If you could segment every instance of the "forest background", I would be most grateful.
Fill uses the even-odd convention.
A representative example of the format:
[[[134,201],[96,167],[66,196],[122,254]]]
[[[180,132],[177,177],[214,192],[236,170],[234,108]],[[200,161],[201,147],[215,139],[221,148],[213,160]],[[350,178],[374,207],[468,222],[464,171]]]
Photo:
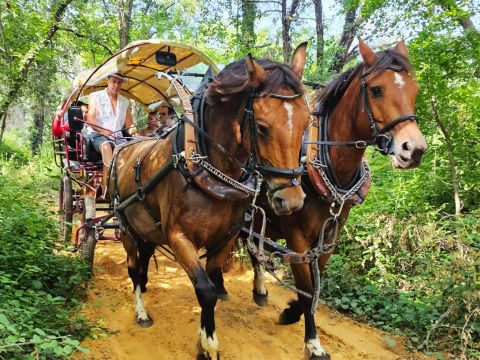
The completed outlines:
[[[416,111],[429,148],[419,169],[402,172],[391,168],[386,158],[368,153],[372,170],[373,186],[365,204],[354,209],[340,240],[338,249],[328,264],[321,301],[356,318],[392,332],[407,335],[407,346],[442,358],[480,358],[480,169],[480,36],[479,32],[480,4],[475,0],[344,0],[340,1],[316,0],[231,0],[227,1],[169,0],[0,0],[0,304],[0,359],[27,358],[62,358],[76,351],[88,351],[79,345],[81,339],[91,333],[92,327],[76,313],[83,296],[87,274],[81,262],[58,255],[55,200],[61,172],[54,166],[50,142],[51,119],[71,81],[80,70],[93,67],[134,39],[164,38],[192,44],[203,50],[219,64],[226,64],[251,52],[255,56],[287,62],[295,45],[306,40],[310,42],[305,80],[324,83],[358,62],[356,39],[360,35],[376,50],[392,47],[397,39],[406,39],[420,88]]]

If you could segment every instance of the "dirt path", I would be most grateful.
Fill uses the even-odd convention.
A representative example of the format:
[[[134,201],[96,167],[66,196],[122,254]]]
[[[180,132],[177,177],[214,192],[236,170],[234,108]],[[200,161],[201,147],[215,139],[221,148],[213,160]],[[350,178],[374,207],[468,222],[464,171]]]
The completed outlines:
[[[156,274],[153,259],[150,266],[148,292],[143,296],[146,306],[154,321],[153,327],[142,329],[134,323],[134,301],[125,261],[125,254],[121,244],[110,242],[100,242],[95,253],[95,276],[83,314],[90,320],[108,329],[109,336],[98,339],[88,339],[82,344],[92,350],[86,355],[79,355],[76,359],[141,360],[158,359],[172,360],[195,359],[200,310],[193,289],[187,276],[177,264],[158,255],[159,268]],[[261,308],[254,304],[251,294],[253,275],[251,271],[233,271],[225,275],[225,283],[230,295],[230,301],[216,303],[216,323],[222,360],[267,359],[302,359],[303,349],[303,322],[288,326],[281,326],[276,324],[280,312],[295,295],[273,283],[269,283],[269,306]],[[316,315],[316,321],[323,347],[331,354],[333,360],[380,359],[424,359],[421,355],[409,353],[400,345],[389,348],[381,333],[333,312],[326,308],[320,307]]]

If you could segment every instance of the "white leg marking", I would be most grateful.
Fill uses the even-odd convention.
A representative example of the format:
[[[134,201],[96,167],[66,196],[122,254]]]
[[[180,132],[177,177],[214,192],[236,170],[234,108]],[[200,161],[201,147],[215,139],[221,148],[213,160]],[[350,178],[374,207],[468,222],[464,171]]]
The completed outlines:
[[[323,348],[320,343],[320,338],[319,340],[318,336],[314,339],[309,339],[305,344],[305,350],[308,351],[308,355],[311,356],[319,356],[326,355],[326,351]]]
[[[394,75],[394,82],[397,87],[401,89],[405,86],[405,82],[402,77],[399,73],[395,72]]]
[[[261,295],[267,295],[267,290],[265,284],[265,273],[263,267],[262,267],[258,265],[254,267],[256,268],[255,269],[254,286],[257,293]]]
[[[212,337],[207,336],[205,328],[201,328],[199,331],[201,345],[204,355],[207,355],[212,359],[216,360],[218,351],[219,345],[218,339],[216,335],[216,334],[215,330]]]
[[[136,289],[135,290],[135,299],[136,301],[135,308],[138,320],[147,321],[148,319],[147,311],[146,310],[143,301],[141,297],[141,292],[140,285],[137,285]]]
[[[292,128],[293,124],[292,120],[293,114],[293,105],[287,102],[283,102],[283,105],[287,112],[288,116],[288,122],[287,124],[290,135],[292,132]]]

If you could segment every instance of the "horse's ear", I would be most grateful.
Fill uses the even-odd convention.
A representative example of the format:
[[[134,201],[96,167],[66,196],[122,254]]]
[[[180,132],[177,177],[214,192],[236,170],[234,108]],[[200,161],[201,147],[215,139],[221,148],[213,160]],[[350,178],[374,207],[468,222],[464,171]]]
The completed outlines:
[[[378,58],[378,55],[366,44],[362,38],[359,38],[359,51],[366,66],[366,67],[370,67],[371,66],[375,63]]]
[[[297,46],[297,47],[292,57],[291,64],[292,67],[295,73],[301,78],[302,78],[306,61],[306,49],[308,42],[304,42]]]
[[[255,62],[250,53],[247,55],[246,62],[246,66],[250,81],[255,86],[259,86],[262,82],[265,77],[265,71],[260,65]]]
[[[407,58],[408,58],[408,50],[407,48],[404,40],[398,41],[395,47],[394,50]]]

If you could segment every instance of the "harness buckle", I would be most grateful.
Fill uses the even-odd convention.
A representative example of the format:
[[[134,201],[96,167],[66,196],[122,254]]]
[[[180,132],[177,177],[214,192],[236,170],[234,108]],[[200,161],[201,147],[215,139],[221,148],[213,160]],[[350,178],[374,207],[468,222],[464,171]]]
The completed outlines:
[[[137,194],[138,200],[143,201],[145,198],[145,193],[143,187],[138,187],[137,190]]]
[[[177,167],[179,163],[182,159],[185,159],[185,151],[183,151],[181,152],[173,155],[173,164],[174,168],[178,168]]]
[[[355,142],[355,147],[358,149],[364,149],[368,146],[367,145],[366,141],[362,140],[358,141]]]

